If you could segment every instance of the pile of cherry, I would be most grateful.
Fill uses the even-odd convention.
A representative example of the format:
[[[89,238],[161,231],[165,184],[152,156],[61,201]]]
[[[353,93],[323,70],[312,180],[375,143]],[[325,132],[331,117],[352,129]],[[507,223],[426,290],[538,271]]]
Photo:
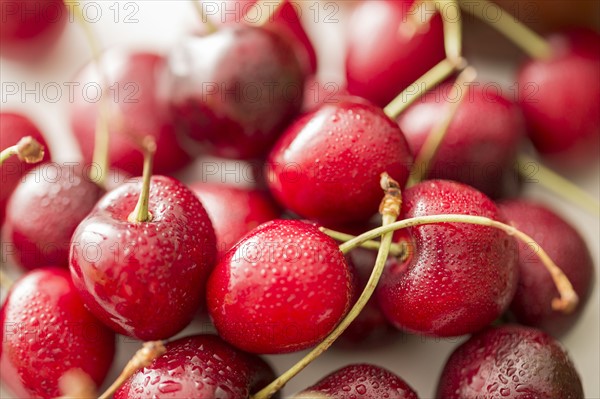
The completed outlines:
[[[1,201],[3,257],[22,268],[25,274],[13,284],[2,307],[0,367],[3,383],[19,398],[96,397],[95,389],[103,384],[115,353],[115,333],[146,341],[165,341],[179,333],[195,318],[208,314],[219,335],[199,335],[146,345],[113,390],[116,398],[268,398],[284,383],[258,355],[286,353],[324,345],[358,300],[368,281],[379,253],[386,264],[373,296],[336,343],[341,346],[382,345],[398,331],[434,337],[473,336],[450,356],[438,383],[438,398],[584,398],[583,388],[576,369],[557,339],[576,323],[592,287],[594,267],[588,248],[576,229],[544,205],[514,197],[521,186],[513,167],[527,140],[543,158],[559,168],[577,168],[597,160],[600,134],[600,36],[586,29],[560,32],[548,39],[552,54],[526,61],[519,72],[519,101],[483,92],[482,86],[470,85],[428,169],[428,180],[413,182],[415,160],[431,131],[446,114],[453,80],[442,83],[398,114],[385,105],[446,58],[441,17],[432,17],[426,29],[404,32],[410,1],[366,1],[355,10],[347,60],[347,86],[343,93],[303,93],[317,70],[316,54],[293,8],[286,0],[261,27],[235,21],[182,39],[167,56],[110,49],[80,72],[78,82],[119,82],[120,99],[135,94],[136,101],[90,103],[81,96],[71,105],[71,124],[86,161],[77,165],[53,163],[40,130],[21,114],[1,113],[2,184]],[[298,398],[417,398],[409,382],[376,365],[349,364],[294,396]],[[25,61],[54,42],[67,22],[63,0],[43,2],[63,9],[64,17],[53,21],[14,11],[2,25],[2,55]],[[202,154],[261,162],[253,189],[200,182],[187,185],[170,176]],[[379,224],[378,207],[390,187],[379,187],[384,172],[401,188],[401,208],[398,215],[383,206],[384,225],[399,220],[431,218],[394,232],[391,245],[375,238],[343,252],[332,237],[368,232]],[[461,214],[511,225],[534,240],[537,249],[499,228],[460,220]],[[561,269],[549,274],[544,254]],[[436,220],[436,215],[454,215],[455,221]],[[40,178],[49,167],[56,178]],[[12,1],[13,7],[26,7],[26,1]]]

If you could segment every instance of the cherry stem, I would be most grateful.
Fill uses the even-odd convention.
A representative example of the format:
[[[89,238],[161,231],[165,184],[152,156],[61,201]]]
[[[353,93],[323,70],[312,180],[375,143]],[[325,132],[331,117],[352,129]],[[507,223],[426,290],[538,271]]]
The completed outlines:
[[[57,399],[70,399],[74,398],[83,399],[93,399],[97,398],[96,388],[95,383],[88,374],[80,369],[70,369],[59,379],[59,389],[63,396],[62,396]]]
[[[195,0],[191,0],[192,4],[194,7],[197,13],[199,18],[206,28],[208,34],[212,34],[218,30],[216,26],[206,14],[202,5],[200,1]]]
[[[523,177],[531,181],[530,167],[534,166],[536,174],[540,177],[536,181],[549,190],[579,206],[595,216],[600,216],[600,205],[599,201],[583,190],[579,187],[550,169],[546,167],[536,160],[524,154],[520,154],[518,158],[518,171]]]
[[[120,386],[136,372],[140,369],[148,366],[157,358],[166,352],[166,349],[162,341],[151,341],[143,343],[143,347],[139,349],[129,362],[127,364],[121,373],[113,383],[103,394],[98,397],[98,399],[109,399]]]
[[[138,201],[134,210],[128,217],[128,221],[135,223],[148,222],[152,220],[152,215],[149,211],[149,196],[153,165],[153,160],[156,149],[156,145],[155,140],[150,136],[146,136],[143,141],[144,156],[143,175],[143,180],[142,187]]]
[[[97,175],[95,168],[91,168],[90,173],[94,173],[94,176],[90,176],[97,185],[104,188],[106,184],[106,180],[108,176],[109,160],[109,147],[110,137],[108,120],[109,110],[108,112],[107,96],[102,95],[100,99],[99,106],[99,113],[96,121],[95,130],[95,140],[92,161],[94,165],[97,165],[100,171],[100,176]],[[84,32],[89,47],[95,64],[102,81],[102,87],[108,88],[108,79],[101,64],[101,58],[102,48],[96,35],[92,29],[90,24],[83,16],[83,11],[77,2],[71,2],[73,15]]]
[[[251,22],[251,25],[258,27],[265,25],[268,22],[272,20],[272,18],[280,7],[282,6],[285,0],[258,0],[246,13],[246,15],[251,15],[254,13],[259,16],[258,20]],[[268,5],[270,6],[268,12],[262,12]],[[276,4],[273,3],[276,1]]]
[[[37,140],[30,136],[26,136],[21,138],[18,143],[1,151],[0,154],[0,166],[9,158],[16,155],[20,161],[31,164],[40,162],[43,159],[45,152],[44,148]]]
[[[407,219],[374,229],[358,236],[339,246],[343,253],[359,246],[364,241],[371,240],[390,231],[394,231],[405,228],[410,227],[429,224],[448,223],[464,223],[492,227],[503,231],[507,234],[515,237],[530,246],[539,258],[550,274],[559,293],[560,298],[554,298],[552,302],[553,309],[567,314],[572,312],[578,304],[578,297],[566,275],[562,271],[552,260],[542,247],[532,238],[514,227],[494,220],[486,217],[469,215],[455,214],[444,214],[440,215],[432,215],[416,217]]]
[[[520,22],[516,18],[496,4],[488,0],[479,0],[475,2],[471,1],[459,0],[459,4],[463,10],[475,16],[504,35],[531,57],[537,59],[545,59],[550,58],[553,52],[551,47],[548,41]],[[488,14],[500,16],[496,19],[492,19]],[[489,12],[490,7],[495,9],[494,13]]]
[[[328,349],[356,318],[365,306],[372,295],[383,271],[393,237],[393,231],[390,230],[382,236],[374,268],[365,288],[359,298],[346,316],[324,340],[297,363],[267,386],[251,397],[254,399],[268,399],[283,387],[289,380],[295,376],[306,367],[315,359]],[[385,173],[381,174],[381,186],[385,194],[380,206],[380,212],[383,226],[388,225],[396,220],[400,212],[401,200],[401,193],[399,184]]]
[[[338,241],[345,242],[355,237],[355,236],[322,227],[321,231],[332,238]],[[405,244],[392,243],[389,252],[389,256],[402,257],[405,255],[407,249]],[[359,246],[366,249],[375,250],[379,250],[381,243],[378,241],[372,240],[364,242]]]
[[[454,101],[448,101],[446,111],[442,117],[433,127],[430,133],[423,144],[420,151],[417,156],[411,174],[407,183],[407,188],[425,179],[429,172],[432,163],[453,119],[455,116],[468,90],[468,86],[477,76],[475,69],[471,67],[466,67],[459,75],[448,96]]]
[[[391,119],[396,119],[401,113],[426,92],[436,86],[447,78],[456,71],[464,68],[465,62],[461,57],[460,61],[445,58],[423,75],[416,81],[408,87],[402,92],[384,108],[384,113]]]
[[[0,286],[1,288],[6,290],[7,291],[11,288],[14,283],[14,280],[10,277],[1,269],[0,270]]]

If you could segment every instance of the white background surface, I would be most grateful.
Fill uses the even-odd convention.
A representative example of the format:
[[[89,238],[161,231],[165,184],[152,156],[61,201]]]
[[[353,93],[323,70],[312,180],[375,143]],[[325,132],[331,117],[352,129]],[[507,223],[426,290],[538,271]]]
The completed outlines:
[[[433,340],[416,337],[405,337],[383,349],[347,351],[333,350],[324,355],[288,384],[284,393],[289,395],[317,381],[327,373],[350,363],[369,362],[391,369],[403,378],[424,398],[433,397],[439,373],[448,355],[461,339],[445,340]],[[125,24],[124,18],[133,8],[125,9],[125,1],[119,3],[120,15],[116,22],[113,8],[117,1],[96,1],[102,8],[102,15],[93,26],[105,47],[117,46],[128,48],[166,51],[183,34],[198,23],[192,6],[186,1],[136,1],[138,10],[134,17],[139,21]],[[89,60],[90,54],[80,28],[74,23],[70,23],[57,46],[46,60],[36,65],[22,65],[0,59],[1,82],[25,82],[30,89],[36,83],[56,82],[60,85],[71,80],[80,67]],[[587,398],[600,398],[600,348],[598,275],[596,270],[594,292],[580,321],[562,340],[574,361],[583,381]],[[60,102],[33,101],[31,97],[24,104],[19,97],[2,98],[2,111],[18,110],[32,118],[49,138],[49,143],[56,160],[62,161],[78,159],[79,151],[71,136],[67,118],[68,100],[66,93]],[[323,24],[324,10],[320,17],[321,21],[315,25],[312,0],[302,1],[305,23],[319,54],[321,67],[319,73],[322,81],[343,82],[344,30],[351,5],[343,4],[335,15],[336,23]],[[480,48],[493,58],[472,57],[472,61],[479,69],[481,79],[509,85],[516,52],[510,45],[503,44],[497,36],[483,29],[474,38],[466,37],[467,48],[471,50]],[[579,229],[590,246],[597,270],[600,258],[599,251],[600,223],[598,219],[553,196],[537,185],[529,183],[525,189],[526,196],[537,198],[552,206]],[[585,176],[572,176],[571,179],[597,197],[599,190],[599,168],[595,164]],[[138,344],[120,338],[121,351],[108,380],[112,381],[132,353],[138,348]],[[301,357],[302,353],[268,357],[281,373]],[[198,326],[191,326],[185,333],[198,332]],[[195,175],[193,167],[188,170],[188,175]],[[2,390],[2,397],[9,397],[6,392]],[[495,44],[490,46],[489,40],[494,40]]]

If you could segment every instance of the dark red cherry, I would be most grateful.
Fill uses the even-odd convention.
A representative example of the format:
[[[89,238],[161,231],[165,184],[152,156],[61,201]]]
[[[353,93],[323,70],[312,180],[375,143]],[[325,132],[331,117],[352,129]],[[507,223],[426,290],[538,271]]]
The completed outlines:
[[[346,73],[349,92],[367,99],[382,107],[386,105],[400,93],[445,57],[441,19],[438,15],[434,16],[429,23],[423,26],[424,30],[411,35],[410,31],[414,28],[408,16],[413,0],[380,0],[378,1],[365,1],[358,5],[353,14],[349,24],[348,52],[346,58]]]
[[[2,24],[0,24],[0,54],[4,57],[16,58],[31,61],[47,53],[64,29],[68,18],[68,12],[63,0],[0,0],[0,7],[2,14]]]
[[[385,315],[398,328],[411,332],[434,336],[458,336],[480,330],[498,318],[507,308],[516,290],[518,276],[517,257],[517,245],[514,239],[503,232],[493,228],[461,223],[442,223],[413,227],[406,230],[411,238],[407,244],[411,247],[408,258],[403,262],[390,262],[381,279],[377,291],[379,303]],[[468,186],[451,181],[429,180],[412,187],[403,192],[402,219],[427,215],[450,214],[478,215],[502,221],[501,213],[493,202],[482,193]]]
[[[39,130],[27,117],[15,113],[3,112],[0,115],[0,151],[18,143],[20,139],[27,136],[31,136],[41,144],[44,148],[44,157],[42,162],[46,162],[50,160],[51,155],[48,146]],[[12,157],[5,160],[0,167],[0,180],[2,187],[0,191],[0,226],[4,223],[5,213],[8,200],[14,189],[19,183],[24,175],[29,171],[35,167],[35,165],[21,162],[18,158]]]
[[[128,217],[135,210],[143,182],[127,183],[110,192],[100,200],[90,214],[77,228],[71,240],[70,267],[74,282],[86,305],[98,318],[117,332],[144,340],[152,340],[169,338],[181,330],[190,322],[205,296],[205,283],[214,264],[216,253],[215,235],[210,221],[202,205],[190,190],[177,180],[162,176],[154,176],[151,181],[149,196],[149,212],[152,220],[145,222],[129,221]]]
[[[513,167],[520,144],[525,136],[525,125],[519,108],[493,88],[482,83],[475,82],[470,84],[438,150],[429,169],[428,178],[454,180],[470,185],[494,199],[514,191],[517,185],[517,177]],[[414,154],[418,154],[433,128],[445,114],[449,105],[457,99],[451,97],[453,84],[442,84],[428,93],[399,116],[398,122]]]
[[[209,313],[220,336],[225,340],[240,349],[255,353],[286,353],[308,348],[322,341],[324,337],[332,331],[349,309],[353,292],[351,271],[335,241],[318,230],[316,225],[297,220],[275,220],[261,225],[248,234],[223,257],[209,278],[207,293]]]
[[[176,137],[176,130],[167,106],[157,98],[157,78],[165,64],[164,58],[156,54],[139,52],[128,53],[121,50],[110,50],[102,55],[101,63],[105,77],[99,74],[95,62],[86,65],[74,80],[82,86],[94,84],[98,87],[103,87],[108,114],[110,135],[109,148],[109,162],[112,167],[120,169],[137,176],[142,174],[143,157],[136,139],[152,136],[156,140],[157,148],[154,160],[154,172],[160,174],[172,173],[190,162],[190,157]],[[92,162],[94,154],[96,123],[103,101],[90,101],[85,90],[75,90],[76,95],[71,105],[70,114],[72,128],[86,162]],[[103,78],[107,80],[105,86]]]
[[[207,183],[198,182],[191,185],[191,189],[201,201],[212,222],[217,239],[217,249],[221,257],[246,234],[261,224],[274,219],[280,216],[280,212],[277,206],[266,192],[256,189],[236,187],[227,184]]]
[[[19,398],[54,398],[60,395],[58,382],[64,373],[73,369],[80,369],[90,376],[97,386],[101,385],[109,370],[115,351],[115,334],[97,320],[85,308],[66,270],[53,268],[42,268],[28,273],[15,283],[9,292],[0,314],[1,329],[0,375],[4,384]]]
[[[299,111],[302,104],[305,76],[293,47],[286,38],[268,29],[236,25],[235,27],[225,28],[207,36],[189,36],[174,48],[170,55],[164,83],[174,116],[181,131],[202,145],[212,154],[228,158],[252,159],[263,157],[285,127]]]
[[[299,119],[287,129],[270,153],[267,164],[268,170],[267,174],[269,189],[282,205],[303,217],[317,220],[326,225],[337,225],[354,222],[365,222],[376,213],[381,197],[379,182],[381,173],[386,172],[403,186],[407,180],[412,161],[412,156],[405,138],[395,122],[386,116],[380,108],[358,98],[349,98],[334,104],[326,104]]]
[[[114,399],[144,399],[148,398],[175,399],[185,398],[190,399],[225,398],[248,398],[250,394],[262,388],[276,377],[269,365],[259,357],[242,352],[232,347],[216,336],[208,335],[197,335],[179,339],[168,344],[166,353],[157,359],[150,365],[136,372],[114,395]]]
[[[600,109],[597,105],[600,101],[600,34],[590,30],[576,30],[554,35],[549,38],[554,53],[549,59],[531,60],[524,64],[518,74],[519,99],[528,127],[530,138],[538,151],[552,161],[568,168],[583,168],[588,166],[590,161],[597,160],[600,154]]]
[[[45,163],[29,172],[15,190],[8,203],[3,235],[7,254],[19,265],[26,269],[32,269],[45,266],[67,267],[69,259],[69,249],[72,235],[79,224],[90,212],[105,191],[93,179],[94,168],[90,165],[85,165],[78,163]]]
[[[374,365],[366,364],[353,364],[335,371],[322,379],[314,385],[293,396],[298,399],[380,399],[384,398],[403,399],[418,399],[416,392],[402,379],[388,370]]]
[[[512,325],[506,325],[488,329],[472,337],[454,351],[446,363],[439,381],[437,392],[437,399],[472,399],[481,398],[500,399],[505,398],[576,399],[585,398],[578,373],[561,344],[550,336],[536,329]]]
[[[552,310],[551,301],[558,296],[558,292],[550,275],[532,249],[527,244],[521,244],[519,254],[519,281],[517,290],[510,307],[511,312],[517,322],[545,330],[555,336],[561,335],[574,325],[581,313],[591,293],[594,273],[594,264],[589,250],[583,238],[574,227],[549,209],[539,204],[526,200],[519,199],[500,203],[500,208],[507,220],[518,229],[529,235],[547,252],[550,257],[565,274],[573,286],[579,298],[579,302],[574,312],[567,314]]]

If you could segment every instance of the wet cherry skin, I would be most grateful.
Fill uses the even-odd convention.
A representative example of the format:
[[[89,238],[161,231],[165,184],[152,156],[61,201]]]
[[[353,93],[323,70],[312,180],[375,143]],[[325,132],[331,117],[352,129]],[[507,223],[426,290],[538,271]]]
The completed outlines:
[[[590,296],[594,279],[594,264],[589,250],[583,238],[573,226],[545,206],[528,200],[518,199],[500,203],[499,207],[508,221],[517,228],[532,237],[547,253],[568,278],[579,298],[579,302],[574,312],[567,314],[552,310],[551,301],[559,295],[551,276],[530,247],[523,243],[519,245],[519,281],[517,290],[510,307],[510,311],[518,323],[527,325],[541,329],[555,336],[559,336],[567,331],[576,323]]]
[[[500,327],[490,328],[472,337],[453,352],[445,366],[438,384],[437,399],[473,399],[478,398],[501,399],[506,397],[526,399],[530,398],[551,399],[557,398],[574,399],[585,398],[579,376],[565,350],[559,342],[542,331],[531,328],[514,325],[506,325]]]
[[[365,222],[376,213],[382,196],[379,184],[381,173],[386,172],[403,187],[408,177],[412,162],[412,155],[403,134],[395,122],[388,118],[381,109],[363,100],[353,97],[334,104],[326,104],[300,118],[287,129],[271,151],[267,163],[267,176],[269,189],[278,201],[287,208],[304,217],[317,220],[325,225],[336,225]]]
[[[353,293],[353,275],[336,242],[318,230],[317,225],[297,220],[274,220],[258,227],[248,234],[224,256],[211,274],[207,287],[207,300],[209,313],[220,336],[226,341],[238,348],[253,353],[285,353],[309,348],[322,341],[325,336],[332,331],[349,309]]]
[[[17,398],[54,398],[60,396],[58,381],[66,371],[77,368],[88,374],[99,387],[104,380],[112,362],[115,351],[115,334],[94,317],[84,306],[67,270],[55,268],[42,268],[29,272],[16,282],[9,292],[0,314],[0,320],[3,327],[0,333],[1,342],[0,367],[2,380]]]
[[[181,338],[166,345],[167,352],[148,366],[136,372],[115,394],[114,399],[144,399],[148,398],[175,399],[185,398],[194,399],[217,398],[225,399],[245,398],[263,387],[275,378],[275,374],[269,365],[259,357],[239,351],[214,335],[198,335]]]
[[[597,105],[600,101],[600,36],[597,32],[582,29],[563,32],[549,37],[554,54],[548,59],[526,61],[518,73],[519,101],[527,123],[529,135],[536,149],[554,163],[568,169],[581,169],[589,166],[590,161],[597,160],[600,154],[600,109]]]
[[[388,370],[371,364],[353,364],[335,371],[322,379],[314,385],[299,393],[294,397],[298,399],[352,399],[356,398],[367,399],[380,399],[384,398],[403,399],[419,399],[414,390],[402,379]]]
[[[153,340],[169,338],[184,328],[191,320],[204,299],[206,279],[214,265],[216,254],[215,235],[210,221],[202,205],[190,190],[177,180],[162,176],[154,176],[151,181],[149,207],[153,219],[148,222],[129,222],[128,217],[135,207],[141,190],[142,182],[127,183],[110,192],[99,201],[88,217],[83,220],[76,230],[71,241],[70,268],[74,283],[87,307],[102,321],[118,333],[145,340]]]
[[[413,0],[383,0],[381,1],[363,1],[354,11],[349,27],[348,50],[346,58],[346,71],[348,90],[351,94],[363,97],[382,107],[386,105],[406,88],[436,64],[444,59],[443,36],[441,20],[439,16],[434,16],[430,22],[424,26],[425,31],[412,35],[408,32],[410,25],[407,17]]]
[[[407,232],[411,237],[409,255],[405,262],[390,262],[385,270],[377,290],[379,303],[388,320],[402,330],[432,336],[457,336],[478,331],[492,322],[506,310],[516,290],[518,277],[516,241],[501,231],[493,228],[462,223],[441,223],[408,228]],[[500,211],[492,201],[474,188],[455,182],[439,180],[430,180],[418,184],[404,191],[401,219],[419,216],[442,214],[459,214],[483,216],[496,220],[503,221]]]
[[[2,112],[0,115],[0,151],[18,143],[20,139],[26,136],[30,136],[37,140],[44,148],[45,153],[42,162],[48,162],[50,159],[50,150],[38,128],[26,117],[17,113],[7,112]],[[22,162],[16,157],[11,157],[4,162],[0,168],[0,181],[2,188],[0,191],[0,226],[4,223],[5,211],[8,200],[14,189],[19,183],[24,175],[29,171],[35,167],[35,165]]]

